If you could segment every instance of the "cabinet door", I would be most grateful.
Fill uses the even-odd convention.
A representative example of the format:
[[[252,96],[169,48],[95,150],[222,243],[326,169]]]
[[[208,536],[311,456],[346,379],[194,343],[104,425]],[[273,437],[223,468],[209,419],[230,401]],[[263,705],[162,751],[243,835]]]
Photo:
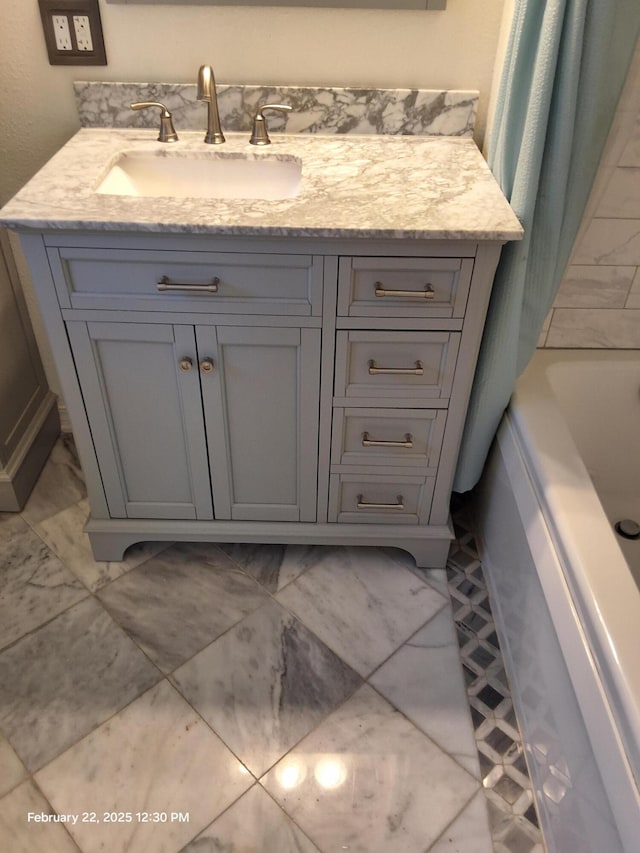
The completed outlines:
[[[319,397],[320,329],[242,327],[226,326],[217,328],[200,326],[196,330],[200,365],[210,360],[214,369],[200,371],[211,469],[211,479],[217,518],[270,521],[316,521]]]
[[[102,476],[111,517],[144,518],[207,519],[213,518],[194,332],[193,326],[150,324],[95,322],[69,322],[68,331]]]

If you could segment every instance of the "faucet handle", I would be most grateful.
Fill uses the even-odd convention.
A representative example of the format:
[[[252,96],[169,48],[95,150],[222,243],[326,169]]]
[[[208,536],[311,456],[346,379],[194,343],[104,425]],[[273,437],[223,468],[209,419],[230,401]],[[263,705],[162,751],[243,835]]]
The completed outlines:
[[[161,111],[158,141],[163,142],[173,142],[178,140],[178,136],[173,125],[172,116],[169,110],[162,103],[156,102],[137,102],[130,105],[131,109],[136,111],[152,107],[159,108]]]
[[[252,132],[250,140],[250,144],[255,145],[267,145],[271,143],[268,133],[266,120],[263,114],[266,109],[287,112],[291,111],[292,107],[288,105],[278,104],[265,104],[259,107],[254,118]]]

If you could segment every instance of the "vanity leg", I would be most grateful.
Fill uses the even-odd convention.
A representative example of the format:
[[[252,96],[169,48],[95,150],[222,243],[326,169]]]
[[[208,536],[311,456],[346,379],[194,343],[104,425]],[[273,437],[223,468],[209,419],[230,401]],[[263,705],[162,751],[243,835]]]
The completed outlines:
[[[121,562],[128,547],[140,541],[140,537],[135,535],[114,533],[94,532],[88,532],[89,538],[94,559],[99,562]]]
[[[441,569],[445,568],[451,542],[449,539],[437,540],[432,540],[414,541],[409,542],[397,541],[392,543],[388,543],[409,553],[414,558],[417,568],[430,569]]]

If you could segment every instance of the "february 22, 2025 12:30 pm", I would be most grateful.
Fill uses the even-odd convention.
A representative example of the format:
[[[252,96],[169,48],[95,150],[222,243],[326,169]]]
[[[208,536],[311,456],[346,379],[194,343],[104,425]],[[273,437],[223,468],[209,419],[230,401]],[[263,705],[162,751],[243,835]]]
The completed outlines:
[[[27,812],[27,823],[67,823],[73,825],[80,823],[188,823],[190,819],[190,812],[147,811],[135,812],[115,811],[98,813],[91,810],[78,813],[54,814],[43,812]]]

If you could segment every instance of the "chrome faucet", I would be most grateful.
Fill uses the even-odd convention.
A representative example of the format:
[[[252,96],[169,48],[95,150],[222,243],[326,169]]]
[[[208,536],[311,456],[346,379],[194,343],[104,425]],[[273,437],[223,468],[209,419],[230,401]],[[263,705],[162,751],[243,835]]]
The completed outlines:
[[[214,144],[220,144],[226,141],[221,129],[218,107],[216,87],[213,69],[208,65],[204,65],[199,68],[197,80],[197,99],[206,102],[208,107],[207,126],[207,131],[204,139],[205,143]]]

